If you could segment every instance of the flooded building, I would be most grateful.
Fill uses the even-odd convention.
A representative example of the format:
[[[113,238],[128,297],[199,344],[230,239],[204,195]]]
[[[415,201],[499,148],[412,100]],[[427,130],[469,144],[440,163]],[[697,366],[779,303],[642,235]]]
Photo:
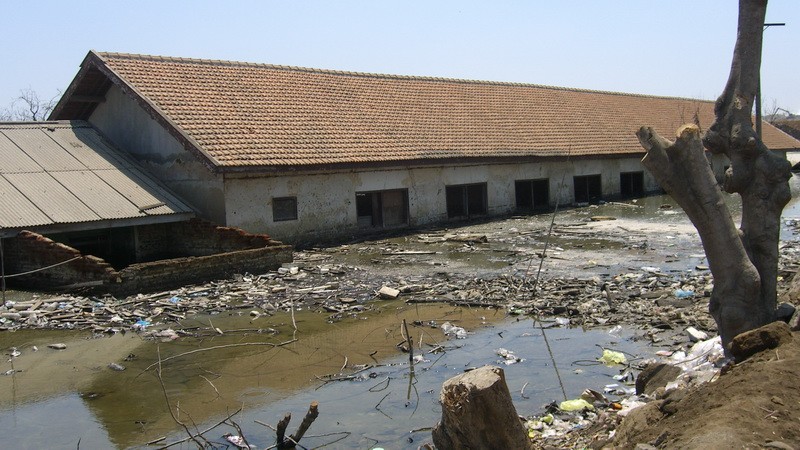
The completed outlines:
[[[54,121],[31,123],[0,123],[0,154],[3,162],[0,166],[0,264],[3,278],[12,284],[40,289],[60,289],[101,286],[103,290],[115,292],[141,292],[216,278],[234,273],[273,269],[292,258],[290,248],[261,235],[220,227],[196,218],[195,211],[145,170],[125,152],[120,151],[90,124],[83,121]]]
[[[89,121],[209,221],[294,242],[488,216],[550,208],[556,205],[637,196],[660,189],[640,163],[644,152],[634,134],[640,125],[650,125],[667,137],[682,124],[697,120],[703,128],[713,123],[713,102],[509,83],[357,73],[236,62],[92,52],[86,58],[50,118]],[[764,141],[779,153],[798,148],[799,142],[765,123]],[[713,161],[715,172],[723,172],[726,161]]]

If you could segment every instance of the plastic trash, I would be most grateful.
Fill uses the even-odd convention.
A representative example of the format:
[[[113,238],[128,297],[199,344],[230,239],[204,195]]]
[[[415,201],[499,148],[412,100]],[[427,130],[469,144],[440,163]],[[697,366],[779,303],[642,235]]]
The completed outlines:
[[[680,298],[689,298],[694,296],[694,291],[690,290],[677,289],[674,293],[675,297]]]
[[[495,349],[495,353],[505,359],[502,362],[506,365],[511,365],[523,361],[523,359],[518,357],[511,351],[503,348]]]
[[[169,300],[171,303],[176,304],[181,300],[181,298],[177,296],[174,296],[169,299]]]
[[[560,326],[568,326],[570,323],[570,319],[568,318],[557,317],[554,322]]]
[[[233,435],[229,433],[222,436],[230,443],[234,446],[241,449],[248,449],[252,447],[247,444],[243,438],[237,435]]]
[[[177,332],[170,328],[169,328],[159,331],[152,332],[151,337],[159,339],[163,342],[167,342],[179,339],[179,336]]]
[[[624,399],[620,402],[621,409],[617,412],[618,415],[623,417],[627,415],[633,410],[646,404],[645,402],[639,400],[635,397],[628,398]]]
[[[599,360],[599,361],[608,366],[619,364],[623,364],[627,362],[625,355],[623,353],[607,349],[603,349],[603,353]]]
[[[548,414],[539,418],[534,418],[526,421],[524,426],[528,431],[528,436],[533,439],[536,435],[536,432],[544,430],[548,426],[554,424],[554,417],[552,414]]]
[[[145,320],[141,319],[143,320],[139,320],[131,327],[135,330],[142,330],[146,329],[146,327],[151,325],[150,321]]]
[[[450,336],[454,336],[458,339],[466,339],[467,333],[464,328],[452,325],[450,322],[445,322],[440,327],[446,335]]]
[[[559,408],[563,411],[581,411],[585,409],[593,410],[595,408],[592,404],[581,398],[577,399],[567,400],[560,403]]]

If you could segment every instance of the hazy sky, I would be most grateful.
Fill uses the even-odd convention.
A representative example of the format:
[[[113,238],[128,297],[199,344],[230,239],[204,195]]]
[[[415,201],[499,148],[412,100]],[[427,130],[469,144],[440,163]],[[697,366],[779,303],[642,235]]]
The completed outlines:
[[[66,88],[89,50],[229,60],[365,72],[516,82],[670,96],[716,99],[727,80],[736,32],[737,0],[610,0],[446,1],[434,0],[378,1],[308,1],[166,0],[40,1],[3,0],[0,6],[0,26],[4,42],[0,49],[0,108],[6,107],[21,89],[31,88],[48,99]],[[766,111],[776,105],[800,114],[800,60],[796,52],[800,37],[800,0],[771,0],[766,22],[786,22],[786,26],[766,29],[762,67],[762,90]]]

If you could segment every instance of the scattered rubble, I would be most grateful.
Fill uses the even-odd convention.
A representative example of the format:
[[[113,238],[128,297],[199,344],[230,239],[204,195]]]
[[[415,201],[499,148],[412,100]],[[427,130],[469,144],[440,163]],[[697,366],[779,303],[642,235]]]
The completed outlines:
[[[148,331],[169,328],[189,316],[197,314],[218,314],[225,311],[239,310],[255,319],[281,311],[312,309],[328,314],[331,322],[360,313],[376,306],[375,301],[397,299],[410,303],[444,302],[469,307],[504,308],[511,315],[532,315],[554,319],[557,325],[588,327],[626,325],[646,330],[645,336],[654,344],[667,346],[677,343],[701,341],[716,332],[716,325],[706,310],[714,282],[709,272],[693,271],[665,273],[656,267],[642,266],[621,274],[580,278],[535,278],[495,272],[478,275],[444,271],[411,275],[379,275],[358,266],[339,263],[340,254],[352,250],[347,245],[343,247],[296,252],[295,261],[273,272],[257,275],[245,275],[176,290],[117,299],[111,296],[37,296],[25,301],[7,301],[0,308],[0,330],[32,329],[87,329],[99,333],[113,333],[125,330]],[[790,278],[797,269],[800,244],[793,241],[783,243],[781,248],[783,275]],[[174,339],[175,335],[154,337],[161,339]]]
[[[717,327],[708,313],[708,304],[714,281],[700,255],[684,254],[670,247],[673,235],[663,234],[658,239],[621,227],[607,217],[595,215],[586,219],[596,225],[617,227],[609,236],[583,223],[561,223],[554,228],[560,240],[544,252],[544,230],[517,227],[513,220],[495,233],[428,232],[404,237],[295,252],[294,261],[268,274],[247,274],[170,291],[120,298],[109,296],[37,295],[23,301],[7,300],[0,308],[0,330],[37,329],[84,329],[99,333],[114,333],[132,329],[153,340],[170,341],[185,335],[179,322],[193,315],[239,311],[255,322],[280,311],[313,310],[326,315],[331,323],[358,314],[394,299],[410,303],[443,302],[460,306],[503,309],[511,315],[542,317],[551,326],[607,328],[612,333],[622,325],[645,331],[637,334],[662,350],[653,351],[658,359],[647,362],[682,368],[679,378],[641,393],[652,398],[682,384],[699,383],[717,375],[723,356],[713,338]],[[530,436],[549,445],[571,447],[572,430],[594,427],[612,429],[616,420],[649,399],[634,395],[634,377],[627,369],[603,391],[575,399],[575,405],[592,405],[568,411],[553,404],[541,417],[533,417],[525,424]],[[580,259],[576,252],[588,245],[613,246],[648,255],[658,252],[661,260],[631,260],[620,269],[598,274],[597,268],[612,268],[602,257]],[[781,282],[793,279],[800,264],[800,241],[781,242]],[[569,263],[573,275],[554,274],[534,275],[536,266],[543,260]],[[455,261],[480,257],[494,265],[492,270],[454,270]],[[454,339],[468,336],[465,329],[445,322],[440,328]],[[513,352],[501,348],[496,351],[505,365],[520,361]],[[669,265],[686,258],[698,259],[679,271]],[[611,353],[608,361],[629,364]],[[65,349],[65,344],[49,344],[50,349]],[[604,394],[624,397],[618,401],[609,400]],[[675,349],[693,347],[688,354]],[[414,271],[393,269],[414,266]]]

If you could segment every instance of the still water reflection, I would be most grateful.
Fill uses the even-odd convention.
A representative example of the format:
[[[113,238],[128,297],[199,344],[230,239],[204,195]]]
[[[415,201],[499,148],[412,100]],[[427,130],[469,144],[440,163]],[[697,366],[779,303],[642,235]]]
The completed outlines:
[[[325,315],[309,312],[278,315],[253,321],[246,315],[213,316],[210,324],[224,332],[197,338],[185,337],[171,343],[156,343],[132,334],[110,338],[88,339],[82,334],[16,332],[0,335],[0,346],[17,348],[23,353],[13,360],[15,374],[0,377],[0,422],[6,441],[20,448],[77,448],[116,448],[143,447],[149,441],[166,436],[161,445],[185,437],[169,413],[166,396],[174,415],[191,428],[203,429],[242,407],[242,412],[234,417],[252,443],[264,449],[274,442],[274,432],[254,421],[274,424],[288,411],[295,416],[288,430],[294,431],[312,400],[319,401],[320,415],[304,440],[305,446],[319,446],[341,438],[329,448],[368,448],[374,444],[390,448],[414,448],[431,436],[426,428],[434,424],[440,415],[438,396],[442,382],[470,367],[502,363],[496,349],[509,349],[524,361],[505,367],[509,386],[521,415],[537,412],[546,403],[563,397],[541,335],[530,320],[509,318],[494,310],[456,308],[444,305],[411,306],[388,301],[379,312],[333,324],[327,323]],[[612,335],[603,330],[587,331],[558,328],[547,331],[569,397],[577,396],[586,387],[597,388],[612,382],[617,369],[594,365],[577,367],[575,360],[595,360],[601,352],[597,344],[635,353],[646,351],[626,335]],[[416,364],[410,399],[408,355],[400,352],[395,345],[403,341],[400,324],[406,319],[418,354],[424,350],[424,360]],[[466,339],[450,339],[428,324],[432,321],[440,325],[447,320],[470,331]],[[372,366],[346,381],[325,382],[326,375],[351,375],[360,364]],[[208,433],[209,439],[222,443],[221,434],[236,431],[224,426]],[[146,370],[161,354],[163,390],[155,369]],[[51,342],[66,342],[67,349],[59,351],[45,347]],[[209,317],[183,326],[209,326]],[[112,361],[127,368],[118,372],[107,367]],[[441,353],[427,353],[437,345],[445,350]],[[287,343],[277,348],[263,343]],[[256,330],[278,330],[277,335]]]

